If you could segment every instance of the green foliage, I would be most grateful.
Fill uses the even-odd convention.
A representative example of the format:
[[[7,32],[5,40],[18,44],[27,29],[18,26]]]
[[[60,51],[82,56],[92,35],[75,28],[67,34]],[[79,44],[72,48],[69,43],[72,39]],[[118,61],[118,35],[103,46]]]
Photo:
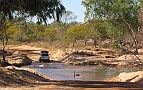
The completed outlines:
[[[86,27],[88,28],[86,28],[88,32],[87,31],[89,38],[90,39],[94,39],[92,40],[98,39],[103,40],[107,38],[108,38],[107,32],[106,29],[107,29],[105,21],[99,20],[90,20],[86,23]]]
[[[112,23],[110,23],[106,22],[105,26],[106,24],[106,30],[108,37],[118,41],[123,39],[125,37],[126,33],[123,29],[124,28],[122,28],[118,26],[114,27],[116,26],[112,25]]]
[[[10,36],[9,38],[17,41],[24,42],[40,41],[42,40],[46,41],[51,42],[55,41],[60,38],[60,31],[59,29],[52,26],[53,27],[49,26],[42,25],[31,23],[24,23],[20,24],[16,26],[17,25],[11,26],[8,30],[8,36]]]
[[[141,8],[140,1],[136,0],[83,0],[83,2],[82,2],[86,9],[86,13],[85,14],[87,19],[107,19],[105,20],[110,19],[125,19],[129,20],[129,19],[131,20],[136,17],[137,13],[138,15],[138,10]],[[87,18],[90,17],[92,18]]]
[[[129,42],[133,43],[133,47],[137,49],[138,43],[142,40],[138,39],[141,38],[139,34],[141,30],[141,23],[140,23],[138,18],[140,9],[142,8],[142,0],[83,0],[82,3],[85,7],[86,8],[85,17],[86,20],[91,20],[93,19],[98,20],[102,20],[111,24],[106,24],[107,26],[106,26],[108,30],[107,31],[108,36],[110,36],[110,38],[116,39],[120,40],[123,39],[125,39],[121,37],[123,36],[126,31],[128,35],[126,35],[131,37],[129,38],[133,39]],[[104,32],[100,32],[103,33],[104,36]],[[100,25],[99,28],[101,28]],[[108,25],[110,26],[109,28]],[[99,29],[98,31],[100,31]],[[104,28],[104,25],[103,26]]]
[[[139,26],[138,19],[138,12],[141,7],[140,2],[142,1],[134,0],[83,0],[83,4],[86,8],[86,14],[85,12],[86,18],[87,19],[96,19],[109,20],[113,22],[114,24],[115,25],[123,27],[126,29],[132,28],[131,29],[131,30],[136,31],[137,31]],[[127,24],[130,26],[129,28],[127,25]],[[89,18],[90,17],[92,18]]]
[[[38,20],[38,24],[39,23],[43,22],[48,23],[46,22],[48,18],[54,18],[58,20],[59,20],[60,17],[65,10],[64,6],[63,6],[59,0],[1,0],[0,3],[0,13],[3,17],[3,18],[11,20],[11,19],[15,19],[17,17],[22,16],[20,15],[27,17],[31,17],[36,16]]]
[[[47,37],[45,39],[50,42],[52,42],[58,40],[59,36],[58,36],[60,33],[57,28],[47,28],[43,36]]]
[[[96,38],[104,39],[108,37],[107,34],[106,29],[106,25],[105,27],[106,23],[103,21],[98,20],[94,22],[92,27],[94,28],[94,33],[93,33]]]
[[[112,48],[115,49],[119,49],[120,47],[118,43],[117,42],[113,42],[112,44]]]
[[[17,25],[13,25],[9,27],[7,33],[7,34],[10,40],[11,39],[15,39],[18,34],[20,34],[20,29],[15,26]]]
[[[85,34],[83,29],[85,29],[81,27],[83,26],[79,25],[75,25],[71,27],[66,31],[66,36],[69,40],[73,41],[83,39]]]

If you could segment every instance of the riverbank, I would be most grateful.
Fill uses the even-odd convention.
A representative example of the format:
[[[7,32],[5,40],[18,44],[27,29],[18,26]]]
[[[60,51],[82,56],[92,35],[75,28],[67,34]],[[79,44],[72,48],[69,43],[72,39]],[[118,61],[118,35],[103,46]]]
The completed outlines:
[[[19,68],[12,66],[9,66],[5,67],[0,67],[0,85],[1,87],[10,86],[14,87],[23,86],[30,86],[37,85],[43,82],[48,82],[49,80],[49,79],[45,77],[41,74],[38,73],[32,69],[28,68]]]
[[[102,90],[107,90],[108,87],[109,89],[110,90],[129,90],[134,89],[132,90],[138,89],[142,90],[142,84],[136,83],[117,82],[93,81],[68,81],[70,80],[64,81],[55,81],[47,79],[44,77],[36,73],[32,73],[26,70],[17,68],[9,67],[10,68],[6,68],[0,69],[1,73],[0,78],[1,76],[1,83],[0,85],[2,89],[18,89],[16,90],[22,89],[26,90],[27,89],[31,90],[32,89],[42,90],[49,89],[55,90],[56,89],[61,89],[63,88],[68,90],[72,89],[71,90],[92,90],[100,90],[99,88],[103,88]],[[77,61],[79,62],[81,57],[83,57],[81,60],[86,61],[84,60],[89,60],[90,62],[91,56],[96,62],[97,58],[94,57],[99,55],[98,54],[103,57],[102,58],[106,59],[106,57],[109,61],[113,62],[112,59],[117,57],[112,55],[107,55],[99,50],[95,51],[94,52],[90,50],[90,51],[85,53],[84,50],[81,50],[82,54],[78,51],[79,52],[73,50],[69,53],[63,51],[59,49],[56,49],[59,51],[53,55],[52,53],[52,57],[55,56],[56,59],[57,57],[57,60],[62,61],[69,59],[71,55],[79,54],[79,55],[77,55],[78,59],[76,59],[76,63]],[[35,62],[39,61],[38,60],[39,52],[44,49],[26,45],[21,45],[23,46],[9,46],[9,50],[12,50],[21,52],[25,54]],[[99,59],[103,61],[105,61],[100,58],[98,58]],[[88,65],[88,62],[87,64],[84,65]],[[20,88],[16,88],[19,87],[20,85]],[[57,50],[53,51],[56,52],[56,51]],[[104,51],[109,51],[107,50],[106,50]],[[111,58],[112,60],[109,59]],[[47,48],[46,50],[48,50]],[[83,53],[84,51],[84,55]],[[114,53],[113,51],[112,53]],[[80,54],[80,57],[79,56]],[[58,57],[59,56],[61,57]],[[110,57],[111,56],[113,57]],[[84,58],[86,59],[83,59]],[[66,62],[65,63],[66,65]],[[125,88],[127,89],[124,89]]]
[[[122,68],[120,67],[136,67],[141,68],[143,65],[143,56],[141,55],[136,55],[130,54],[120,55],[116,53],[112,50],[106,49],[98,49],[94,51],[90,50],[79,50],[75,51],[68,55],[64,58],[63,58],[62,62],[68,65],[84,65],[82,66],[86,65],[101,66],[111,67],[115,68],[114,67]]]
[[[97,90],[107,90],[107,87],[110,90],[129,90],[134,89],[132,90],[139,89],[143,88],[143,86],[141,84],[135,83],[130,83],[114,82],[96,81],[78,81],[72,80],[74,81],[69,80],[63,81],[50,80],[45,76],[44,76],[32,69],[26,68],[19,68],[11,66],[7,66],[9,67],[1,67],[0,70],[0,90],[48,90],[46,89],[51,90],[63,89],[66,90]]]
[[[56,81],[50,80],[36,72],[31,69],[23,68],[9,67],[5,67],[7,68],[2,68],[0,69],[1,73],[0,78],[1,78],[0,85],[2,89],[2,87],[5,88],[10,88],[8,89],[20,87],[19,89],[25,88],[26,90],[26,88],[33,89],[38,89],[36,90],[41,89],[39,90],[44,89],[42,90],[47,89],[63,89],[63,88],[67,90],[71,89],[71,90],[75,89],[79,90],[77,89],[86,88],[84,89],[89,88],[91,89],[96,88],[109,88],[113,87],[112,88],[116,87],[123,88],[141,88],[143,87],[139,84],[135,83],[125,83],[109,82],[93,81],[68,81],[70,80],[66,81]]]
[[[59,61],[62,62],[67,65],[92,65],[96,66],[99,65],[109,67],[137,67],[141,68],[143,65],[143,58],[142,54],[136,56],[130,53],[131,54],[125,54],[121,55],[115,52],[114,50],[110,49],[100,48],[96,48],[92,50],[88,50],[82,49],[83,50],[75,49],[69,49],[71,48],[64,50],[56,48],[49,49],[40,47],[41,48],[35,47],[37,46],[22,45],[12,46],[14,45],[9,45],[7,48],[12,51],[17,52],[17,51],[24,54],[33,61],[38,62],[36,61],[39,61],[40,54],[39,56],[40,51],[45,50],[49,51],[50,53],[50,59],[55,61]],[[141,50],[140,51],[141,54],[143,51]]]

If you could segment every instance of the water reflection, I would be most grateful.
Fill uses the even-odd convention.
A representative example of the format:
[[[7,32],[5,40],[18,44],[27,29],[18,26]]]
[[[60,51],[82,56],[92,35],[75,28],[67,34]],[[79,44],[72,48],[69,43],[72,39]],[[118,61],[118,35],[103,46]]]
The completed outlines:
[[[100,80],[104,80],[110,77],[115,76],[122,72],[129,72],[138,70],[137,68],[120,68],[122,69],[116,68],[109,68],[101,66],[68,66],[61,63],[52,63],[46,64],[36,63],[32,65],[31,64],[30,68],[33,68],[39,72],[46,75],[51,78],[57,80],[82,80],[91,81]],[[80,74],[79,75],[74,77],[74,70],[76,74]],[[142,69],[138,69],[140,70]]]

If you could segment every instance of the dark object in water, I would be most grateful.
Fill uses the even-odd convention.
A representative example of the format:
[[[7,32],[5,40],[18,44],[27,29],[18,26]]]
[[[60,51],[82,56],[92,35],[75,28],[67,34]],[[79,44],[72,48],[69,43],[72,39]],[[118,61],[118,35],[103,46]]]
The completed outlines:
[[[76,75],[77,76],[80,76],[80,74],[76,74],[75,69],[74,71],[74,79]]]

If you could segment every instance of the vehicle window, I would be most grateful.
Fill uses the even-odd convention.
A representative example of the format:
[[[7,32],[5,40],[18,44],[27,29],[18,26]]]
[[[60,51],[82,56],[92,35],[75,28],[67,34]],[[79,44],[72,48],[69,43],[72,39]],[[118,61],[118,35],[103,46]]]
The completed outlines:
[[[43,54],[40,56],[48,56],[48,54]]]
[[[41,53],[48,53],[48,51],[41,51]]]

